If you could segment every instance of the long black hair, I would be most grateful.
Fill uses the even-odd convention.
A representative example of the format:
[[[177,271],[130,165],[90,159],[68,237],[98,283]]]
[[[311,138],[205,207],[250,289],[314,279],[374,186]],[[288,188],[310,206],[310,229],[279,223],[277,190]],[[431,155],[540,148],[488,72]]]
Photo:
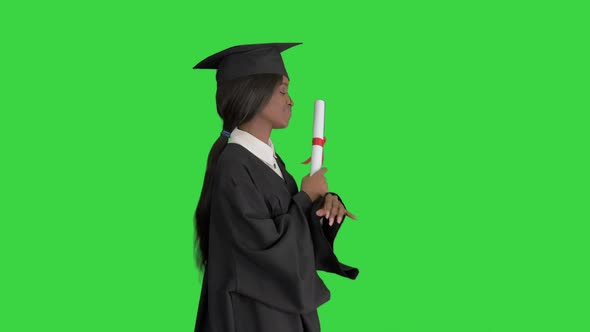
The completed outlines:
[[[230,132],[239,125],[252,119],[270,99],[275,89],[282,81],[282,74],[257,74],[225,82],[217,87],[216,98],[217,111],[223,122],[223,129]],[[228,142],[228,137],[219,134],[208,155],[206,171],[200,196],[194,217],[195,234],[194,241],[194,250],[197,266],[201,271],[207,266],[208,255],[210,212],[213,180],[218,158]]]

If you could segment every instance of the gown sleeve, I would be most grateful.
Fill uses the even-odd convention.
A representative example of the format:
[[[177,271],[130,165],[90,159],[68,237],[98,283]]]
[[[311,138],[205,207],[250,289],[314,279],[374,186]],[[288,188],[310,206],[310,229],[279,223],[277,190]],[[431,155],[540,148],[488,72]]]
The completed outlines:
[[[321,223],[322,217],[317,216],[316,212],[323,207],[324,203],[325,196],[318,200],[312,205],[310,216],[310,225],[311,233],[314,245],[316,269],[340,275],[353,280],[358,276],[359,271],[357,268],[341,263],[336,256],[334,252],[334,240],[340,228],[344,223],[346,216],[344,216],[340,224],[335,221],[331,227],[326,219]],[[338,197],[336,198],[346,207],[340,196],[332,192],[328,192]]]
[[[235,292],[278,309],[289,312],[303,313],[315,310],[330,298],[330,292],[316,272],[314,249],[309,223],[312,201],[306,193],[301,191],[292,196],[287,210],[278,209],[253,180],[247,168],[239,164],[231,164],[223,171],[224,175],[217,178],[212,201],[212,222],[222,223],[229,234],[224,235],[236,279]],[[329,265],[331,260],[326,259]]]
[[[321,222],[322,217],[318,217],[316,213],[318,209],[323,207],[326,194],[320,199],[315,201],[311,207],[308,216],[309,225],[314,247],[314,255],[316,263],[316,269],[340,275],[353,280],[358,276],[359,271],[357,268],[341,263],[336,256],[333,249],[335,237],[346,218],[345,216],[340,224],[335,223],[330,227],[328,222]],[[286,169],[285,163],[277,153],[277,158],[280,164]],[[339,195],[333,192],[327,192],[336,196],[341,203],[346,207]],[[287,175],[292,181],[295,188],[297,185],[291,175],[287,171]]]

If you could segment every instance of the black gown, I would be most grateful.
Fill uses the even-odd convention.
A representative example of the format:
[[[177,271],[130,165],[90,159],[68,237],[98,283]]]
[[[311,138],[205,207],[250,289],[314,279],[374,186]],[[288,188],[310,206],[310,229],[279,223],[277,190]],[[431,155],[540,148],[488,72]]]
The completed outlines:
[[[195,328],[195,332],[320,332],[320,325],[317,308],[330,299],[330,292],[318,275],[316,270],[322,270],[353,279],[358,275],[358,269],[339,262],[333,251],[333,242],[341,224],[335,223],[330,227],[326,221],[322,225],[315,213],[323,204],[323,198],[313,203],[307,194],[299,191],[296,183],[277,154],[278,165],[283,173],[284,180],[257,157],[240,144],[227,144],[221,154],[214,174],[209,241],[209,258],[204,274]]]

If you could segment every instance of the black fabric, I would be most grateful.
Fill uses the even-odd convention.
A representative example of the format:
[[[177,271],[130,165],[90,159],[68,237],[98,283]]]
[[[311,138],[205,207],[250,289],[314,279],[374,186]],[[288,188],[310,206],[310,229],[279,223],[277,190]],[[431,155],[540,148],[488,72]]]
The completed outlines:
[[[341,263],[336,256],[333,248],[336,235],[346,217],[344,216],[340,224],[335,221],[332,226],[329,225],[328,220],[324,220],[322,224],[320,221],[321,217],[316,216],[316,211],[324,206],[324,198],[313,203],[312,209],[310,226],[312,230],[311,233],[314,245],[316,269],[337,274],[355,280],[359,272],[357,268]],[[343,201],[336,193],[330,192],[332,194],[336,195],[339,201],[346,207]]]
[[[321,225],[315,213],[321,207],[322,199],[313,203],[307,194],[298,190],[297,184],[277,154],[277,158],[284,180],[253,154],[240,145],[231,143],[227,145],[220,156],[214,177],[209,244],[209,257],[203,280],[195,328],[195,332],[268,332],[272,331],[315,332],[321,331],[317,308],[330,299],[330,292],[318,275],[317,270],[332,272],[354,280],[358,274],[358,269],[340,263],[333,252],[334,239],[342,224],[329,225],[325,222]]]
[[[251,44],[234,46],[214,54],[206,58],[193,67],[193,69],[217,69],[216,78],[218,85],[230,80],[255,74],[281,74],[288,77],[280,52],[302,43],[266,43],[264,44]]]

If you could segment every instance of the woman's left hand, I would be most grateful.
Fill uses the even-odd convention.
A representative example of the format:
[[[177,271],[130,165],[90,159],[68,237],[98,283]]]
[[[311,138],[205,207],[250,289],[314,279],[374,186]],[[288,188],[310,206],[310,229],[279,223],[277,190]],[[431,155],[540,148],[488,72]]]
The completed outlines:
[[[357,217],[348,211],[346,209],[340,201],[336,195],[331,194],[327,193],[325,197],[324,202],[324,206],[316,212],[317,215],[326,219],[330,218],[329,219],[329,225],[332,226],[335,219],[340,224],[342,221],[344,216],[347,216],[357,221]]]

